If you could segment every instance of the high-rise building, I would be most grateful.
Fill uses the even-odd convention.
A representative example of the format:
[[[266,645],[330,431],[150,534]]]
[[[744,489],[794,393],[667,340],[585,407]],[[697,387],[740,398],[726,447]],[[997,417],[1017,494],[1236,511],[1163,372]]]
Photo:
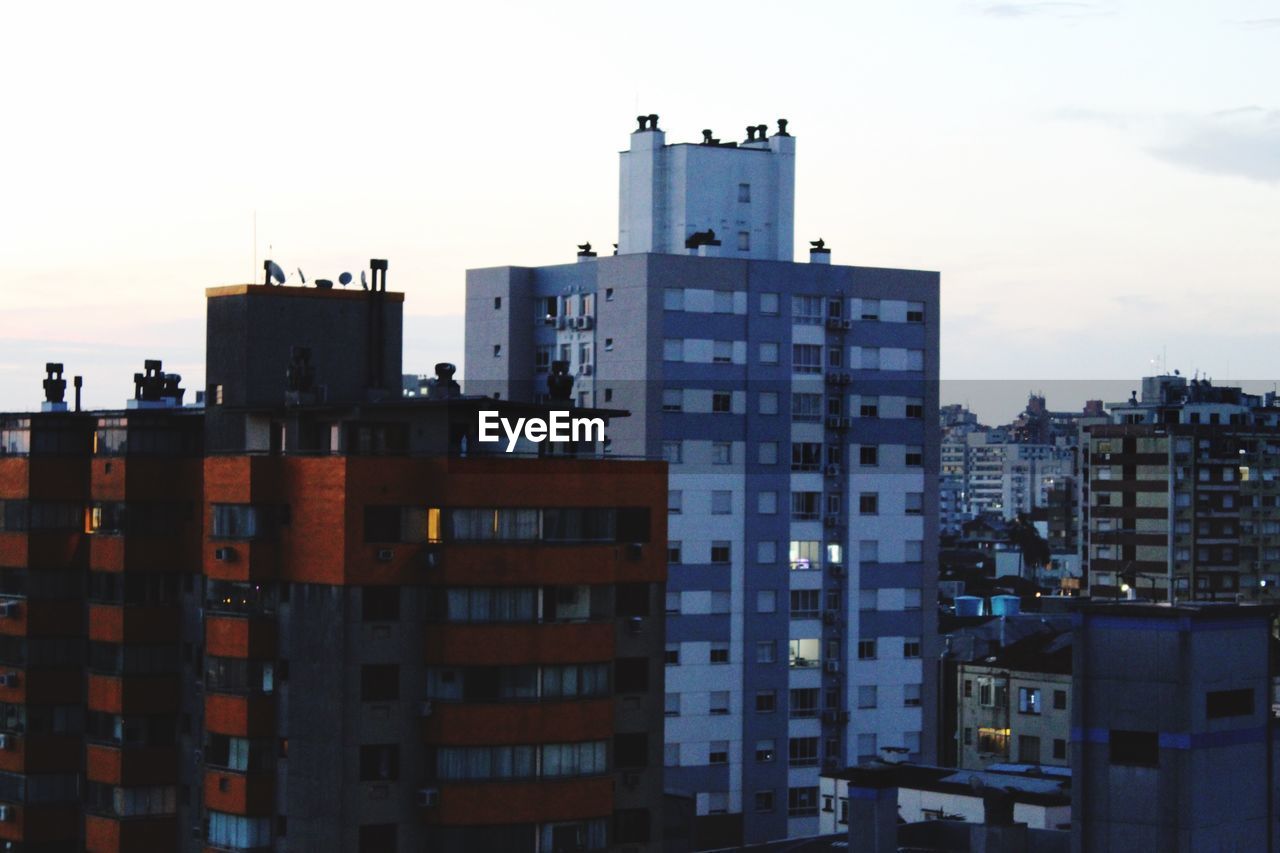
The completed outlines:
[[[1094,597],[1126,595],[1159,600],[1174,599],[1221,600],[1273,597],[1280,583],[1280,412],[1271,396],[1248,395],[1239,388],[1213,386],[1207,381],[1173,375],[1144,378],[1142,396],[1109,405],[1110,423],[1087,427],[1081,462],[1088,466],[1082,481],[1081,528],[1088,584]]]
[[[138,377],[136,398],[122,411],[66,412],[56,370],[46,412],[0,416],[0,649],[0,837],[23,851],[334,850],[656,850],[661,835],[666,466],[661,462],[602,458],[602,442],[520,444],[515,454],[480,440],[480,411],[528,419],[567,409],[562,383],[548,406],[465,398],[443,364],[424,399],[400,396],[400,294],[385,291],[385,267],[375,265],[372,291],[248,286],[212,289],[209,294],[208,408],[182,407],[178,381],[154,363]],[[617,424],[624,411],[576,410]]]
[[[937,754],[931,706],[936,681],[935,601],[939,461],[938,378],[939,278],[932,272],[832,265],[826,243],[815,241],[808,263],[791,262],[794,140],[782,122],[771,137],[758,125],[739,143],[667,144],[654,116],[645,116],[623,155],[618,255],[598,257],[584,246],[576,263],[534,268],[508,266],[468,271],[465,363],[467,391],[508,400],[535,400],[553,361],[570,364],[580,405],[621,406],[633,415],[610,430],[611,454],[662,455],[670,464],[666,740],[666,789],[692,797],[696,813],[694,847],[718,847],[816,833],[821,766],[844,766],[896,746],[928,762]]]

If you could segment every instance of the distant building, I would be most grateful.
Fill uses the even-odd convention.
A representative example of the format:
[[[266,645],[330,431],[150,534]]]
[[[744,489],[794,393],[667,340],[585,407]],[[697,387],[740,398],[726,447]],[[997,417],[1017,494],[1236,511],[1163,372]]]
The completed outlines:
[[[1031,765],[1068,766],[1072,641],[1071,632],[1055,634],[1037,634],[1011,644],[980,660],[959,664],[957,678],[958,709],[956,730],[959,735],[959,767],[979,769],[1006,762]]]
[[[1144,378],[1140,399],[1136,392],[1129,401],[1109,404],[1110,423],[1086,428],[1087,452],[1081,460],[1086,469],[1081,481],[1081,533],[1086,574],[1091,595],[1167,600],[1171,594],[1179,600],[1235,600],[1273,597],[1280,586],[1280,412],[1272,395],[1261,396],[1176,375]]]

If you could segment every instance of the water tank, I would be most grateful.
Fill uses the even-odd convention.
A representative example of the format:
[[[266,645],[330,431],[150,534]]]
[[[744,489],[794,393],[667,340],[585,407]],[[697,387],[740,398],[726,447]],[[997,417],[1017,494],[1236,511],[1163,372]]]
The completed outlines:
[[[983,599],[976,596],[962,596],[956,596],[954,600],[955,610],[956,616],[979,616],[983,615]]]
[[[992,615],[1003,616],[1008,616],[1017,615],[1020,611],[1020,597],[1012,595],[998,595],[991,598],[991,609]]]

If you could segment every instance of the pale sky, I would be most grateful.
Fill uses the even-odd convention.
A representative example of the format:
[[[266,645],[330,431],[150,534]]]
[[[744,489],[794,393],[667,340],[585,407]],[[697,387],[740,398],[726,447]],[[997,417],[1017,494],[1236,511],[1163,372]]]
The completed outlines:
[[[61,361],[85,378],[87,406],[122,406],[144,357],[160,357],[193,390],[202,386],[204,287],[254,280],[254,212],[258,254],[315,279],[361,269],[370,257],[389,258],[389,287],[406,292],[406,371],[427,372],[436,360],[461,361],[465,268],[569,262],[583,240],[605,248],[617,238],[617,158],[639,113],[658,112],[669,141],[696,141],[704,127],[732,140],[747,126],[786,117],[797,140],[797,244],[823,236],[838,263],[931,269],[942,272],[942,374],[967,381],[950,399],[971,399],[989,421],[1008,418],[1030,389],[1069,379],[1131,379],[1154,371],[1153,359],[1232,381],[1274,379],[1280,304],[1280,0],[1105,2],[736,3],[205,4],[9,4],[0,60],[0,411],[38,407],[44,361]],[[1050,394],[1051,408],[1077,408],[1083,397]]]

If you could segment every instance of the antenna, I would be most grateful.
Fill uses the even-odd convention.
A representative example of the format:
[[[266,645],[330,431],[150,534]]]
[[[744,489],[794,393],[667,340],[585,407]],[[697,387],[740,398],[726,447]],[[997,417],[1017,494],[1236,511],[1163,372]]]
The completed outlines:
[[[305,285],[306,283],[306,279],[301,268],[297,268],[297,271],[302,284]]]
[[[345,271],[340,274],[338,281],[344,288],[351,283],[353,277],[351,273]]]
[[[360,273],[360,279],[361,285],[364,290],[369,290],[366,274],[363,268]]]

